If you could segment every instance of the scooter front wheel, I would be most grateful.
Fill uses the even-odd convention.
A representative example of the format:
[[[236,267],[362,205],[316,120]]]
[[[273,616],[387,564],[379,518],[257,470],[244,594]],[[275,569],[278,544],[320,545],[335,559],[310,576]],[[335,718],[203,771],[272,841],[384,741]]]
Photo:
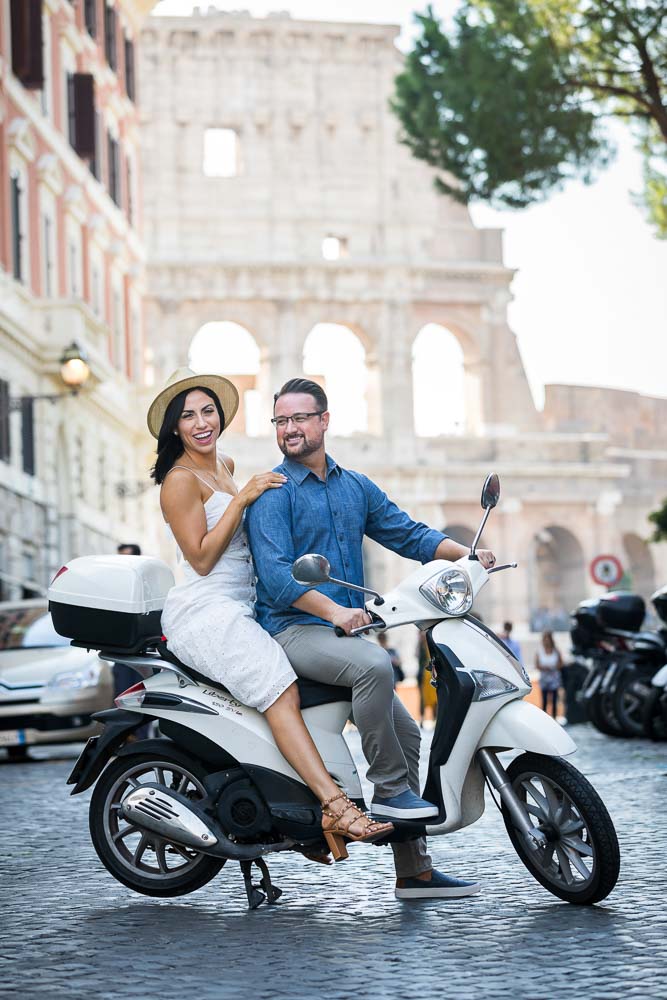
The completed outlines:
[[[512,761],[506,771],[513,788],[528,812],[532,825],[546,836],[547,844],[532,851],[519,830],[514,826],[506,806],[502,806],[503,818],[512,843],[525,866],[540,883],[553,894],[568,902],[587,905],[602,901],[612,890],[617,882],[620,866],[620,851],[614,825],[601,798],[586,778],[565,760],[533,753],[524,753]]]
[[[205,796],[204,780],[207,774],[202,766],[174,747],[160,752],[143,752],[119,757],[104,770],[95,787],[90,804],[90,829],[92,841],[99,858],[110,873],[120,882],[137,892],[154,897],[171,897],[188,894],[205,885],[218,874],[225,861],[167,840],[151,832],[139,828],[125,818],[122,811],[123,798],[145,782],[161,784],[196,802]]]

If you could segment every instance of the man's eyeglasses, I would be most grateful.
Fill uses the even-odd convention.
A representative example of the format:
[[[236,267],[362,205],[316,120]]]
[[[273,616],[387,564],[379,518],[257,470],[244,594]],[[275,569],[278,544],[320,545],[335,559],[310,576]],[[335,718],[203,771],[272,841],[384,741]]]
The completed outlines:
[[[296,413],[288,417],[282,416],[272,418],[271,423],[278,428],[286,428],[291,420],[296,424],[303,424],[312,417],[316,415],[320,415],[325,411],[314,411],[307,413]]]

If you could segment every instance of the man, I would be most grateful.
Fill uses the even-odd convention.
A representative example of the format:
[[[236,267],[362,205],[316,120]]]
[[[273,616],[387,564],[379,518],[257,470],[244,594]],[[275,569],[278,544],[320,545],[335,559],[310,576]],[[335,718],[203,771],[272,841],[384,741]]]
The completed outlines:
[[[131,667],[123,663],[114,663],[113,667],[114,689],[114,698],[143,678]],[[141,555],[141,549],[138,543],[120,543],[117,547],[117,554],[137,556]],[[137,728],[131,740],[139,740],[148,738],[151,724],[147,723]]]
[[[289,572],[295,558],[308,552],[319,552],[330,561],[333,576],[363,585],[362,543],[365,535],[403,556],[425,563],[434,559],[457,559],[469,551],[443,534],[414,521],[363,474],[342,469],[326,454],[324,440],[329,422],[328,401],[322,388],[310,380],[298,378],[288,381],[274,397],[274,422],[278,445],[286,460],[276,469],[288,478],[280,490],[268,491],[248,509],[246,524],[258,578],[256,611],[259,622],[281,644],[297,673],[320,682],[351,687],[353,716],[369,766],[367,776],[376,788],[370,811],[379,817],[420,821],[436,815],[439,809],[419,796],[419,729],[393,691],[393,669],[387,652],[373,642],[349,635],[351,630],[370,623],[361,595],[333,583],[311,590],[296,583]],[[479,891],[479,883],[455,879],[434,870],[423,838],[393,846],[397,878],[396,897],[405,898],[466,896]],[[494,563],[493,554],[483,549],[477,555],[485,567]],[[339,626],[348,637],[336,638],[332,626]]]
[[[387,632],[379,632],[377,636],[378,643],[387,653],[390,659],[394,676],[394,689],[396,689],[398,683],[402,683],[405,679],[405,675],[402,666],[400,655],[397,648],[388,646]]]
[[[512,637],[513,622],[505,621],[503,625],[503,631],[499,637],[503,642],[513,656],[517,659],[519,663],[523,665],[523,661],[519,642]]]
[[[136,543],[120,543],[117,548],[117,554],[128,555],[141,555],[141,550],[140,546]]]

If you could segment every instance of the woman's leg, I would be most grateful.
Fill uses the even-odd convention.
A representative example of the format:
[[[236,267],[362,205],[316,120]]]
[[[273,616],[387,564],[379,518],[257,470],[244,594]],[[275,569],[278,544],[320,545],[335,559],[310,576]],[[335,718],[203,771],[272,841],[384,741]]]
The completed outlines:
[[[548,713],[548,696],[549,692],[543,688],[541,688],[542,700],[542,710]]]
[[[558,698],[558,693],[559,695],[558,689],[554,689],[552,693],[552,698],[553,716],[555,720],[557,718]]]
[[[322,802],[340,796],[341,790],[328,773],[301,715],[299,694],[296,683],[292,683],[264,713],[278,747],[285,758]],[[339,817],[346,813],[345,826],[351,835],[358,836],[366,835],[384,826],[388,834],[392,828],[391,824],[373,823],[371,830],[368,817],[354,806],[342,799],[333,805],[334,816]],[[357,816],[353,821],[347,810],[354,810]],[[347,856],[344,850],[341,857]]]

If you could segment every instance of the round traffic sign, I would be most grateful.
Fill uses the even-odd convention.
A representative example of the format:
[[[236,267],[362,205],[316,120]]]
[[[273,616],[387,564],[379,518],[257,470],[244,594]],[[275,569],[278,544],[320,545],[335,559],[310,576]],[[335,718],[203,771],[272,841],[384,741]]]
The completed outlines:
[[[609,587],[614,586],[619,583],[623,576],[623,568],[621,563],[615,555],[600,555],[593,559],[590,565],[590,571],[593,581],[598,584]]]

